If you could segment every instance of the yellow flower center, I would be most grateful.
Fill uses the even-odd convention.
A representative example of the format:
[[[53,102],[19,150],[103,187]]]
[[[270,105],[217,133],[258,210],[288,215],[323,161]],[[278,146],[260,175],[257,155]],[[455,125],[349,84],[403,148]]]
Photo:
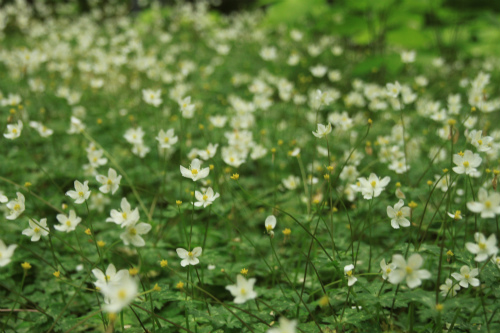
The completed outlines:
[[[110,281],[110,276],[108,275],[105,276],[106,281]]]
[[[197,175],[198,174],[198,170],[196,169],[192,169],[191,171],[193,175]]]
[[[39,227],[35,227],[34,230],[35,233],[39,233],[40,232],[40,228]]]
[[[479,242],[478,245],[481,250],[485,250],[486,248],[486,244],[481,242]]]
[[[246,291],[244,288],[241,288],[240,292],[242,295],[246,295],[247,292]]]
[[[154,99],[155,98],[154,94],[150,94],[150,99]]]
[[[465,274],[464,277],[465,279],[469,279],[470,275],[469,274]]]
[[[168,143],[169,141],[169,137],[165,137],[164,140],[165,143]]]
[[[376,181],[373,181],[370,183],[373,188],[375,188],[377,183]]]
[[[463,162],[463,166],[467,168],[468,166],[469,168],[469,163],[470,162],[467,161]]]
[[[411,274],[413,271],[414,270],[410,267],[408,265],[405,269],[407,274]]]
[[[136,235],[137,235],[137,230],[135,228],[131,228],[129,231],[129,234],[133,236]]]
[[[71,221],[69,220],[67,220],[65,224],[69,227],[71,226]]]
[[[78,195],[81,197],[85,196],[83,195],[85,194],[81,191],[77,193],[79,194]]]
[[[126,291],[127,290],[121,289],[118,293],[118,297],[119,299],[124,300],[125,299],[127,294]]]
[[[487,209],[488,207],[488,209],[492,207],[492,205],[491,201],[487,200],[484,204]]]
[[[267,231],[271,231],[273,229],[272,225],[268,224],[270,225],[266,225],[266,229]]]
[[[461,211],[457,210],[455,213],[454,218],[456,220],[460,219]]]
[[[402,211],[398,211],[396,214],[397,217],[402,217],[403,215]]]
[[[234,158],[232,157],[230,157],[230,161],[233,162],[234,162]]]
[[[127,219],[127,214],[128,213],[124,212],[122,214],[123,219]]]
[[[17,133],[17,129],[15,128],[11,130],[13,131],[12,132],[15,134]]]
[[[352,274],[352,270],[350,270],[346,272],[346,275],[349,277],[351,277],[353,273]]]
[[[482,145],[483,141],[481,140],[477,140],[478,144],[481,145]]]
[[[14,207],[14,210],[18,211],[19,209],[20,211],[21,206],[18,204],[17,203]]]
[[[112,180],[110,179],[108,179],[107,182],[108,185],[112,185]]]
[[[386,271],[387,275],[388,274],[392,271],[390,268],[387,268]]]
[[[193,253],[190,251],[189,250],[188,255],[189,257],[193,257]]]
[[[203,199],[205,202],[208,198],[208,196],[207,195],[203,195]]]

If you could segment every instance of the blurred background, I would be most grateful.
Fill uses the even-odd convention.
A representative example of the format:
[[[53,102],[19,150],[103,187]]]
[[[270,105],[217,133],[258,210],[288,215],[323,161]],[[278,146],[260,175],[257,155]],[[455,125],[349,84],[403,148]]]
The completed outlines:
[[[374,54],[382,54],[392,47],[419,51],[419,57],[432,50],[434,54],[450,61],[472,57],[500,54],[500,1],[488,0],[308,0],[206,0],[213,15],[227,16],[241,13],[248,10],[261,10],[264,16],[261,24],[273,28],[282,25],[290,27],[300,27],[306,34],[328,33],[337,38],[341,38],[353,48],[364,49]],[[64,15],[83,15],[99,8],[109,8],[117,4],[126,4],[131,15],[147,20],[148,12],[186,2],[196,4],[196,0],[63,0],[26,0],[36,11],[37,3],[41,1],[49,7],[57,8]],[[0,0],[2,6],[17,0]],[[114,14],[108,10],[107,15]]]

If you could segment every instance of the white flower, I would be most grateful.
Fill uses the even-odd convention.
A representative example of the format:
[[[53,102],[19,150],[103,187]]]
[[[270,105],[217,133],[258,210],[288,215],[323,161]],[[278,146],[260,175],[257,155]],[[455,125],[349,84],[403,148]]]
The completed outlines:
[[[14,251],[17,247],[17,245],[15,244],[10,245],[7,247],[4,242],[0,239],[0,267],[6,266],[6,265],[10,263],[12,255],[13,255]]]
[[[110,217],[106,219],[106,222],[111,222],[115,223],[119,225],[123,228],[128,226],[133,225],[139,220],[139,212],[137,206],[133,211],[130,205],[126,198],[122,198],[121,202],[121,206],[122,212],[112,209],[110,213]]]
[[[468,266],[465,265],[460,268],[460,273],[452,273],[451,276],[457,280],[458,282],[459,280],[459,285],[464,288],[468,288],[470,283],[474,288],[475,287],[479,286],[480,282],[477,278],[475,278],[479,273],[478,267],[471,270]]]
[[[111,195],[115,193],[119,187],[122,176],[118,176],[116,171],[114,169],[110,168],[108,171],[108,175],[107,177],[103,175],[97,175],[96,178],[97,181],[103,185],[98,189],[103,193],[107,193],[111,191]]]
[[[317,65],[313,67],[311,67],[309,68],[313,76],[319,78],[323,77],[326,73],[328,69],[326,66],[321,65]]]
[[[350,287],[356,283],[357,279],[353,274],[354,266],[355,265],[351,264],[344,267],[344,273],[348,280],[348,286]]]
[[[417,252],[409,257],[408,262],[406,262],[405,258],[401,255],[393,255],[392,262],[396,265],[396,269],[391,272],[388,277],[390,283],[394,284],[398,284],[405,279],[408,287],[412,289],[421,285],[422,283],[421,279],[429,279],[431,276],[430,272],[426,270],[422,270],[418,269],[423,265],[423,259]]]
[[[136,280],[129,276],[126,277],[124,276],[119,283],[113,284],[109,284],[101,288],[101,292],[104,296],[108,303],[103,308],[105,312],[112,313],[119,313],[123,308],[127,306],[137,297],[138,293],[138,288]]]
[[[261,49],[260,53],[259,53],[262,58],[267,61],[275,60],[277,57],[277,51],[275,47],[265,47]]]
[[[225,163],[236,168],[237,168],[246,161],[244,157],[242,157],[242,153],[233,147],[223,147],[222,150],[222,158]]]
[[[8,202],[8,197],[4,195],[3,191],[0,191],[0,203],[4,203]]]
[[[176,251],[178,255],[182,260],[181,262],[181,266],[184,267],[188,265],[195,265],[199,263],[199,261],[198,257],[201,256],[202,252],[202,248],[200,247],[195,247],[192,251],[188,251],[182,248],[177,248]]]
[[[23,194],[19,192],[16,192],[17,196],[17,198],[12,200],[8,202],[6,206],[10,210],[9,215],[6,216],[6,219],[11,220],[13,220],[20,216],[24,211],[25,209],[25,198]]]
[[[494,255],[493,257],[492,255],[491,262],[496,265],[497,265],[498,268],[500,268],[500,257],[496,255]]]
[[[146,103],[155,106],[153,107],[157,107],[162,103],[161,94],[161,90],[162,89],[158,90],[143,89],[142,91],[143,99]]]
[[[23,124],[21,120],[20,121],[19,119],[17,124],[8,124],[7,127],[7,133],[4,133],[4,137],[12,140],[17,138],[20,137],[23,128]]]
[[[447,278],[445,282],[445,284],[440,285],[441,295],[445,297],[448,295],[449,295],[452,297],[456,296],[458,290],[461,290],[460,285],[457,284],[453,285],[453,281],[451,279]]]
[[[318,124],[317,125],[317,130],[315,133],[313,130],[312,134],[316,137],[320,138],[325,137],[332,131],[332,128],[330,123],[326,124],[328,125]]]
[[[204,150],[198,150],[198,154],[202,159],[206,161],[207,160],[214,157],[217,151],[218,145],[219,144],[215,144],[209,143],[208,147]]]
[[[131,144],[143,144],[143,137],[145,133],[140,126],[137,128],[131,128],[127,130],[124,136],[125,139]]]
[[[401,54],[401,61],[404,63],[413,63],[415,60],[416,56],[416,52],[412,50],[413,51],[402,51]]]
[[[495,234],[491,234],[486,240],[485,236],[481,233],[477,232],[474,235],[474,237],[476,244],[469,242],[466,243],[466,247],[469,252],[476,254],[475,261],[482,262],[488,259],[488,257],[496,255],[498,253],[498,249],[496,245],[497,241]]]
[[[85,181],[83,184],[77,180],[76,179],[74,183],[75,191],[71,190],[66,192],[66,195],[70,197],[74,200],[76,204],[80,204],[86,201],[90,196],[91,192],[89,189],[88,185],[88,181]]]
[[[363,197],[368,200],[374,197],[378,197],[388,184],[390,181],[390,177],[387,176],[381,179],[372,172],[367,179],[363,177],[358,178],[359,186],[355,189],[362,193]]]
[[[170,129],[165,132],[161,129],[156,139],[158,141],[161,148],[168,149],[172,147],[178,140],[178,136],[174,136],[174,129]]]
[[[39,241],[42,236],[46,236],[49,234],[49,230],[47,226],[47,220],[46,218],[42,218],[39,222],[31,219],[29,219],[29,228],[23,230],[22,234],[31,237],[31,242],[35,242]]]
[[[394,208],[390,206],[387,206],[387,213],[389,217],[390,219],[391,217],[391,226],[395,229],[399,229],[401,225],[401,227],[408,227],[410,226],[410,222],[406,217],[410,217],[410,208],[408,207],[403,207],[404,205],[404,201],[400,199],[398,203],[394,206]]]
[[[386,263],[385,259],[382,259],[381,263],[380,261],[380,267],[382,271],[382,278],[385,280],[387,280],[388,276],[396,267],[397,266],[393,263],[387,264]]]
[[[99,288],[102,289],[109,285],[119,285],[124,278],[128,278],[129,274],[128,270],[124,269],[117,272],[115,267],[113,264],[109,264],[106,270],[105,275],[101,270],[96,268],[91,271],[97,280],[94,284]]]
[[[125,231],[119,236],[123,241],[125,245],[131,244],[137,247],[144,247],[145,243],[144,239],[139,235],[147,234],[151,229],[151,225],[147,223],[141,223],[135,224],[127,225]]]
[[[256,160],[261,158],[264,157],[267,152],[267,149],[261,145],[256,145],[252,147],[252,153],[251,151],[250,157],[252,160]]]
[[[191,97],[189,96],[183,99],[178,101],[181,113],[184,118],[189,119],[193,118],[195,109],[195,104],[191,104]]]
[[[73,116],[72,115],[70,122],[70,127],[68,131],[66,132],[69,134],[78,134],[84,131],[85,127],[81,120]]]
[[[297,188],[297,187],[300,183],[300,179],[301,178],[291,175],[287,178],[282,180],[283,185],[289,190],[293,190]]]
[[[300,148],[296,147],[295,147],[293,151],[291,151],[287,154],[289,154],[289,156],[296,157],[300,155]]]
[[[106,164],[108,160],[106,159],[108,158],[103,157],[104,151],[99,149],[93,149],[88,151],[87,159],[88,158],[90,164],[95,168]]]
[[[454,213],[450,213],[450,212],[447,213],[449,217],[455,220],[456,221],[462,219],[463,217],[460,210],[456,210]]]
[[[387,92],[386,91],[387,96],[394,98],[397,98],[401,90],[401,86],[397,80],[394,84],[392,83],[388,83],[386,84]]]
[[[230,292],[235,298],[233,303],[240,304],[244,303],[248,300],[254,299],[257,297],[257,293],[253,289],[256,280],[257,279],[253,278],[246,280],[241,274],[237,274],[237,285],[232,285],[226,286],[226,289],[230,291]]]
[[[52,135],[53,134],[53,130],[48,128],[42,124],[38,122],[34,121],[30,121],[29,125],[38,132],[41,137],[48,137]]]
[[[192,179],[194,181],[198,181],[196,180],[202,179],[208,176],[210,170],[208,167],[206,168],[201,169],[201,161],[198,159],[193,159],[188,169],[180,165],[180,169],[182,176]]]
[[[282,316],[279,319],[279,327],[277,328],[272,328],[268,329],[266,333],[294,333],[296,332],[297,320],[289,320]]]
[[[481,164],[482,158],[477,154],[467,149],[464,153],[454,154],[453,157],[453,163],[458,166],[453,167],[453,171],[459,174],[464,174],[462,173],[469,174],[477,172],[477,167]]]
[[[450,185],[454,187],[455,183],[451,184],[451,181],[450,176],[448,173],[446,176],[442,177],[438,175],[435,175],[435,181],[438,182],[436,186],[436,188],[438,188],[443,192],[447,192],[448,188]]]
[[[500,196],[497,192],[493,192],[489,194],[486,189],[480,188],[478,192],[477,202],[467,202],[467,208],[471,211],[475,213],[481,213],[481,218],[493,218],[497,215],[500,215]]]
[[[469,134],[468,136],[471,141],[471,144],[476,147],[479,152],[485,152],[491,150],[491,149],[493,145],[493,138],[489,136],[482,137],[482,131],[480,130],[481,131],[472,130]]]
[[[224,127],[224,126],[227,121],[227,117],[219,115],[215,115],[217,116],[213,116],[209,117],[209,120],[211,124],[215,127],[220,128]]]
[[[398,174],[402,174],[406,172],[409,168],[409,166],[407,166],[404,160],[405,159],[401,160],[393,159],[391,163],[388,167],[389,169],[394,171]]]
[[[150,149],[149,147],[141,143],[139,144],[134,144],[131,151],[132,151],[133,154],[138,156],[141,158],[143,158],[149,153]]]
[[[195,198],[199,201],[194,203],[194,206],[199,207],[203,206],[203,208],[205,208],[210,205],[219,197],[219,193],[214,193],[213,189],[210,186],[204,193],[198,192],[200,191],[195,191]]]
[[[96,210],[100,213],[104,212],[104,210],[105,206],[110,204],[111,201],[109,197],[104,195],[100,192],[98,192],[98,193],[92,196],[91,196],[90,200],[89,209],[92,210]]]
[[[270,215],[266,218],[265,223],[265,225],[266,231],[270,234],[276,226],[277,221],[275,216],[274,215]]]
[[[54,228],[59,231],[64,232],[69,232],[75,230],[77,225],[81,222],[81,218],[76,216],[76,214],[74,210],[70,210],[69,215],[70,216],[67,216],[63,214],[58,214],[56,217],[57,219],[60,223],[60,225],[54,225]]]

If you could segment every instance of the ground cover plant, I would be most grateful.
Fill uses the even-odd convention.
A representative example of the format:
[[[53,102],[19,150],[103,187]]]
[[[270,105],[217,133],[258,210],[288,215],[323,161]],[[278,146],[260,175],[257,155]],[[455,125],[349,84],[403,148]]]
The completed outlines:
[[[498,251],[500,196],[497,190],[500,142],[498,45],[489,43],[498,36],[498,14],[487,12],[473,19],[469,11],[452,23],[453,9],[416,1],[349,2],[330,5],[317,0],[312,7],[296,0],[272,4],[266,9],[222,15],[212,10],[208,2],[180,3],[170,6],[144,2],[145,10],[135,14],[121,1],[89,1],[87,12],[75,12],[79,3],[27,2],[19,0],[0,6],[0,102],[2,135],[0,251],[0,329],[4,332],[496,332],[500,331],[500,257]]]

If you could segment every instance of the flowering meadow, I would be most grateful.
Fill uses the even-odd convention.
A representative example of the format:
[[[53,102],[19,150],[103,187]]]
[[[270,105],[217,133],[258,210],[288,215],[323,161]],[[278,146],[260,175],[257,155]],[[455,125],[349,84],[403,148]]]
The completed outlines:
[[[16,0],[0,5],[0,105],[2,133],[0,175],[0,332],[127,332],[266,333],[325,332],[500,332],[500,254],[498,249],[500,202],[497,181],[500,170],[500,60],[494,46],[475,42],[498,33],[498,16],[488,16],[497,26],[490,29],[477,23],[474,37],[453,28],[419,22],[427,14],[418,1],[381,1],[376,9],[364,0],[343,9],[325,4],[316,8],[295,0],[287,10],[286,1],[258,10],[221,14],[205,1],[162,6],[154,1],[141,11],[131,11],[128,1],[88,1],[87,11],[76,12],[78,3]],[[389,10],[402,3],[412,5],[402,15]],[[304,19],[287,22],[304,10]],[[442,21],[450,11],[436,13]]]

